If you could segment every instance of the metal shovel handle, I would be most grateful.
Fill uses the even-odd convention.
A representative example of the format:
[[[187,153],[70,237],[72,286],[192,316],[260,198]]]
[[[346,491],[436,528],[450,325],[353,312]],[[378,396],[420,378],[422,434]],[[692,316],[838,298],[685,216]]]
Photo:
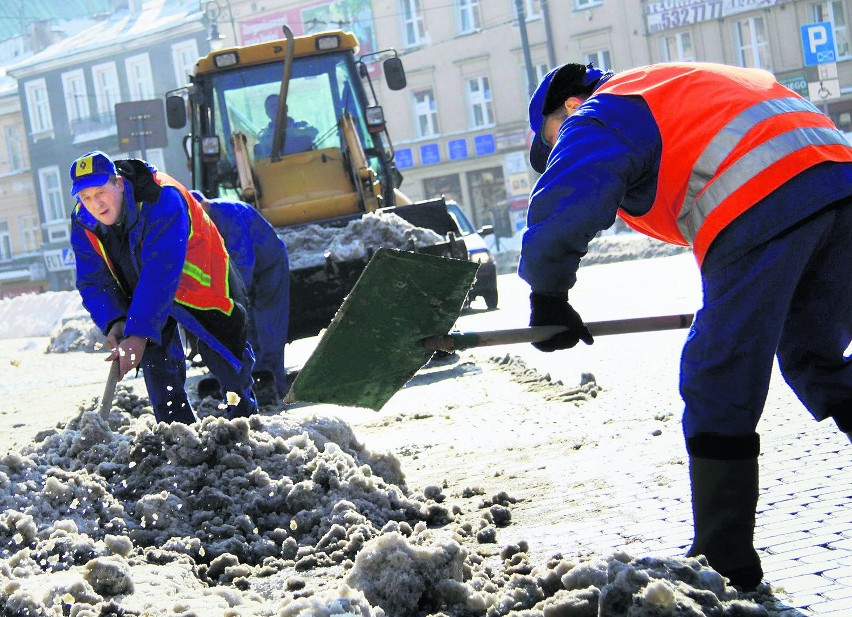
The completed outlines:
[[[461,332],[424,338],[421,342],[427,349],[451,352],[476,347],[504,344],[529,343],[542,342],[567,329],[563,326],[532,326],[524,328],[477,332]],[[595,322],[590,322],[586,324],[593,336],[633,333],[685,328],[690,326],[694,317],[691,313],[670,315],[633,318]]]

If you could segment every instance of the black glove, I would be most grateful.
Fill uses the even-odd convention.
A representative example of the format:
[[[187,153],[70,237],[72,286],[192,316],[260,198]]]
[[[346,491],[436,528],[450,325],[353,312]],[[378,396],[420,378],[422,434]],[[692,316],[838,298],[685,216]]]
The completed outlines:
[[[581,340],[590,345],[594,342],[592,335],[578,314],[571,306],[566,297],[547,296],[531,292],[530,299],[531,312],[530,321],[530,326],[540,326],[559,325],[566,326],[568,329],[555,335],[548,340],[531,344],[537,349],[544,352],[552,352],[559,349],[572,348]]]

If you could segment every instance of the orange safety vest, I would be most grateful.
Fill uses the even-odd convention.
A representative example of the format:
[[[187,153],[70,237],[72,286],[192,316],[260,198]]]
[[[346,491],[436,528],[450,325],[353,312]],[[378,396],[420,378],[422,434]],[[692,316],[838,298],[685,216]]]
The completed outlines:
[[[658,125],[662,141],[662,151],[655,200],[649,212],[636,218],[621,210],[618,215],[634,229],[667,242],[691,246],[700,265],[714,239],[734,219],[805,169],[826,161],[852,162],[852,148],[830,120],[808,101],[781,85],[767,71],[702,63],[665,63],[618,73],[593,93],[642,96]]]
[[[230,263],[223,239],[207,214],[202,207],[182,184],[164,172],[158,171],[154,173],[154,181],[161,186],[171,186],[177,188],[183,197],[187,205],[190,227],[185,260],[175,299],[179,303],[191,308],[204,310],[217,309],[228,315],[233,311],[234,303],[230,296],[228,277]],[[90,230],[86,228],[86,233],[96,252],[103,258],[114,277],[119,280],[113,264],[99,238]],[[141,201],[136,205],[141,208]]]

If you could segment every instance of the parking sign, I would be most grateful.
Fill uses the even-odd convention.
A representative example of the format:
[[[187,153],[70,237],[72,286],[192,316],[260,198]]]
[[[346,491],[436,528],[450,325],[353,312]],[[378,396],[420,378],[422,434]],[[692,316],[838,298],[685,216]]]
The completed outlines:
[[[801,26],[801,31],[805,65],[816,65],[836,62],[836,53],[833,35],[832,22],[815,22],[817,23],[806,24]]]

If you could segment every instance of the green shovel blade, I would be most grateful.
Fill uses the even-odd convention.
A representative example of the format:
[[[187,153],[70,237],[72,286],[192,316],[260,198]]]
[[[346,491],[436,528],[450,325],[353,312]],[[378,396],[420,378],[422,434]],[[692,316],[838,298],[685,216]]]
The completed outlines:
[[[420,345],[421,339],[438,334],[446,334],[456,321],[475,276],[477,263],[381,247],[375,254],[346,298],[292,385],[284,402],[315,402],[380,409],[430,358],[433,352]]]

